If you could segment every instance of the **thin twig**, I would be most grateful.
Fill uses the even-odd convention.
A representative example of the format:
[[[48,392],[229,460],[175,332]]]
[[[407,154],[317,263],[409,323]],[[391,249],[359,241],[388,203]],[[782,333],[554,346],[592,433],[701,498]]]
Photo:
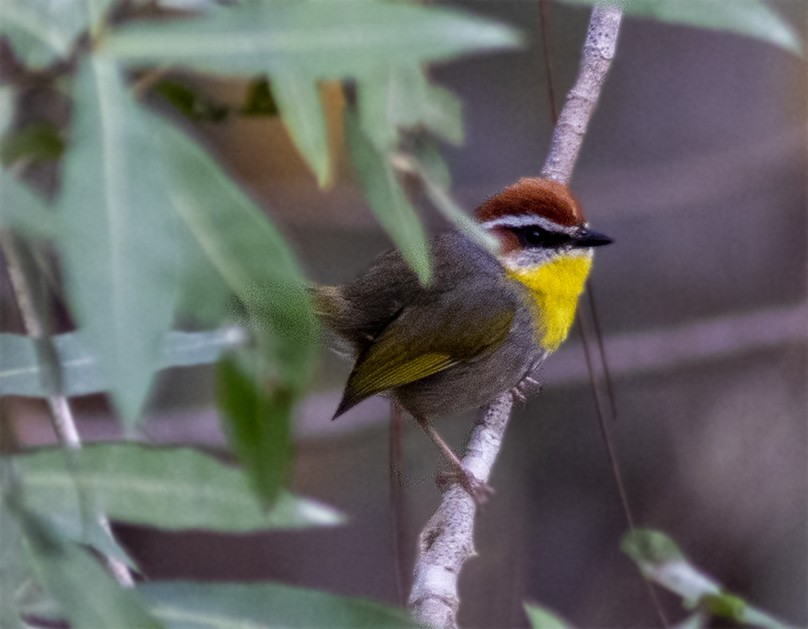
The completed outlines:
[[[477,509],[474,501],[459,485],[450,485],[443,494],[442,502],[421,533],[414,573],[414,580],[408,603],[411,614],[419,624],[432,628],[455,628],[459,605],[458,579],[465,561],[475,555],[473,540],[474,522]],[[568,96],[554,131],[551,147],[542,171],[542,176],[565,184],[569,182],[588,125],[615,52],[622,12],[615,6],[598,5],[592,11],[578,76]],[[482,481],[487,481],[501,445],[513,403],[512,395],[506,391],[490,404],[472,432],[463,461],[464,466]]]
[[[47,331],[36,307],[32,288],[27,280],[16,244],[10,236],[3,239],[3,249],[6,259],[8,272],[11,284],[24,326],[28,335],[36,339],[47,340]],[[82,443],[67,397],[53,392],[46,397],[54,430],[60,443],[71,450],[81,449]],[[105,555],[105,560],[111,572],[120,585],[131,588],[134,584],[133,577],[128,567],[115,557]],[[100,526],[112,537],[112,533],[108,518],[99,512],[96,517]]]
[[[578,157],[585,133],[600,95],[601,89],[615,53],[622,12],[617,6],[607,5],[598,5],[593,9],[584,45],[581,64],[575,84],[569,92],[552,137],[551,147],[541,172],[542,177],[566,184],[570,181],[574,167]]]

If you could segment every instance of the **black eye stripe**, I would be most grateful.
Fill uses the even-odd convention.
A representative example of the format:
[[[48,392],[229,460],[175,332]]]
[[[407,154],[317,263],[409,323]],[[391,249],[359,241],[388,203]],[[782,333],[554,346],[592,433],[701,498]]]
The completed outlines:
[[[570,244],[572,240],[571,236],[567,234],[558,232],[550,231],[536,225],[520,227],[513,230],[520,239],[521,244],[525,247],[538,248],[559,248]]]

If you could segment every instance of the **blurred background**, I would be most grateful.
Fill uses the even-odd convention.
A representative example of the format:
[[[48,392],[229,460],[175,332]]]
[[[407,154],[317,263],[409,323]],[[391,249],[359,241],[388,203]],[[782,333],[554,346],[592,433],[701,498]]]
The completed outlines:
[[[616,245],[598,251],[593,283],[619,414],[613,427],[637,523],[669,532],[693,561],[729,587],[790,624],[808,625],[808,319],[807,315],[808,85],[805,61],[754,39],[630,19],[624,21],[616,58],[572,183],[593,226],[615,238]],[[617,546],[626,526],[598,426],[580,340],[576,333],[545,368],[546,387],[515,412],[492,481],[497,493],[477,521],[477,556],[462,573],[462,627],[526,627],[522,601],[537,600],[580,626],[646,627],[657,622],[641,578]],[[248,536],[178,535],[130,527],[121,529],[122,540],[151,578],[271,579],[390,602],[397,600],[387,469],[387,402],[371,399],[335,423],[330,422],[350,367],[324,351],[320,370],[296,420],[295,489],[345,510],[351,521],[343,528]],[[312,279],[332,283],[348,281],[390,244],[374,222],[341,154],[341,93],[325,86],[340,176],[330,190],[320,191],[277,120],[243,118],[199,125],[231,172],[283,228]],[[467,210],[520,177],[539,174],[552,131],[536,2],[479,0],[465,7],[521,27],[530,43],[521,51],[475,58],[434,68],[434,80],[460,94],[465,105],[466,143],[447,150],[456,196]],[[146,433],[155,440],[225,448],[212,403],[213,377],[208,368],[164,373],[155,393]],[[405,440],[410,559],[417,534],[440,499],[433,480],[440,463],[436,450],[413,424]],[[552,5],[552,38],[558,94],[565,94],[575,76],[589,11]],[[119,435],[101,399],[87,397],[76,406],[82,430],[92,440]],[[51,440],[43,406],[17,400],[13,407],[23,441],[32,444]],[[474,420],[472,415],[440,421],[437,428],[460,448]],[[200,86],[216,99],[242,99],[244,85],[209,81]],[[808,5],[797,1],[776,4],[806,36]],[[435,232],[445,226],[427,209],[422,216]],[[678,601],[661,594],[674,619],[680,617]]]

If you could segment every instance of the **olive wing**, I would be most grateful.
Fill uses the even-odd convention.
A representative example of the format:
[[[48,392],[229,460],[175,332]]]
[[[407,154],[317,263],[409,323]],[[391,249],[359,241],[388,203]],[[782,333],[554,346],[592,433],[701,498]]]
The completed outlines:
[[[489,285],[472,292],[461,288],[442,293],[433,293],[402,309],[398,317],[389,324],[378,338],[360,355],[348,380],[342,400],[335,414],[335,418],[368,397],[423,379],[460,363],[476,359],[498,348],[509,335],[516,310],[515,297],[509,292]]]

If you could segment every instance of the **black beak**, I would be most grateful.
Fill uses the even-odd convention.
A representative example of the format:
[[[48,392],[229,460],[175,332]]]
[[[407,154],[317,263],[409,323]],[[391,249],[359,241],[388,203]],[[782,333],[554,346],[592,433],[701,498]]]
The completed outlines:
[[[609,244],[613,242],[613,240],[607,236],[596,231],[583,227],[572,237],[572,246],[575,248],[588,248],[601,246]]]

